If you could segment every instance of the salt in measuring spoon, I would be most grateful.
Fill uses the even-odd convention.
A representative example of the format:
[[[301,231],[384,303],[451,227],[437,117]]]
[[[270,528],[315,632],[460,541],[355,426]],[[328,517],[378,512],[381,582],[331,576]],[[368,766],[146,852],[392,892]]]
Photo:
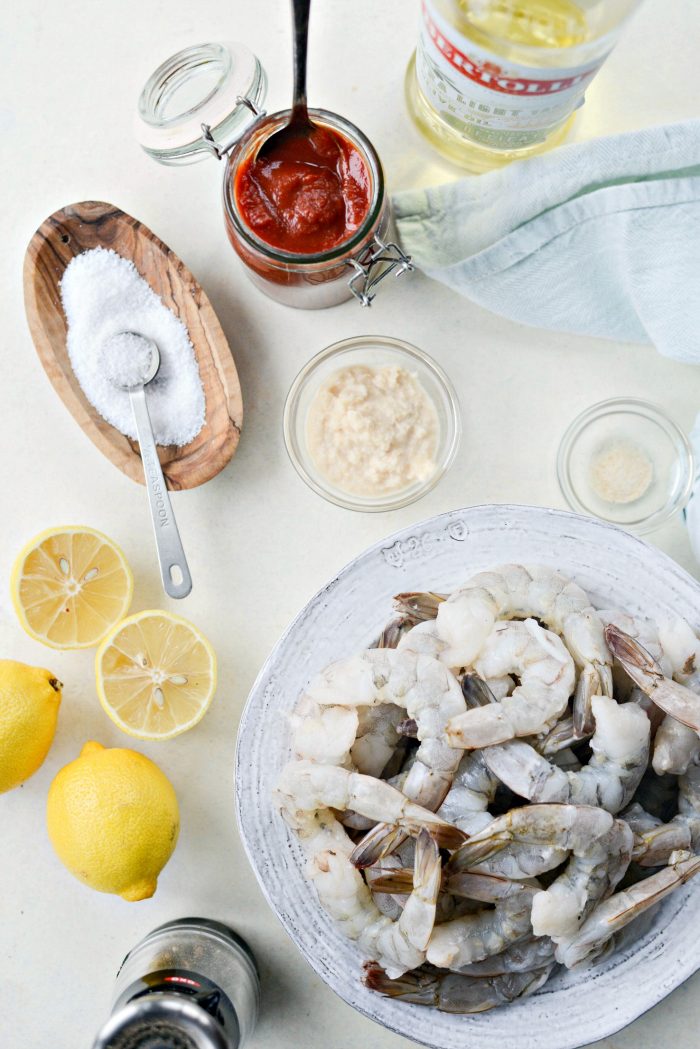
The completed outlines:
[[[142,460],[163,586],[167,596],[178,599],[186,597],[192,589],[192,581],[158,456],[145,394],[145,386],[155,378],[160,366],[160,353],[154,341],[136,332],[123,331],[110,336],[102,345],[102,357],[108,364],[109,345],[128,338],[134,347],[133,361],[128,373],[107,367],[107,376],[111,384],[129,394]]]

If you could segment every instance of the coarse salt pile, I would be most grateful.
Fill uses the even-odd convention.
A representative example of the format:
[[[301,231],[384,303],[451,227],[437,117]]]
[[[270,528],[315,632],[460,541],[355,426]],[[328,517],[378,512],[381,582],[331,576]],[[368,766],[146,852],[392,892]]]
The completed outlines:
[[[137,436],[128,392],[116,388],[110,380],[116,377],[105,366],[103,347],[106,340],[120,332],[135,332],[154,340],[160,353],[160,370],[146,388],[147,402],[157,444],[182,446],[193,440],[201,430],[205,420],[205,398],[193,349],[185,326],[152,290],[131,262],[111,250],[96,248],[76,256],[66,269],[61,285],[62,302],[68,325],[67,347],[73,370],[86,397],[103,418],[125,435],[135,440]]]

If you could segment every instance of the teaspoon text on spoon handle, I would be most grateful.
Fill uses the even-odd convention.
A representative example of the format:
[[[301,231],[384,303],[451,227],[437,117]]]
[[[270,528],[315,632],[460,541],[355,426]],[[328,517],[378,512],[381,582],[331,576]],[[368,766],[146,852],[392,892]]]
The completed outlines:
[[[292,119],[298,116],[308,123],[306,77],[308,37],[308,32],[311,0],[292,0],[293,28],[294,33],[293,52],[293,60],[294,86]]]
[[[129,393],[142,459],[161,574],[164,590],[170,597],[179,599],[187,596],[192,588],[192,581],[158,457],[144,387],[131,388]]]

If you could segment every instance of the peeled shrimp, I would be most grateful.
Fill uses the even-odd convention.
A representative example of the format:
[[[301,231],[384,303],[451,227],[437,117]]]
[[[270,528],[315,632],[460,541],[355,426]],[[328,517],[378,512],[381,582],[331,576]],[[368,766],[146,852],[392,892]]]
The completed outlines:
[[[603,625],[585,592],[576,584],[551,568],[544,566],[505,565],[476,575],[437,607],[437,624],[440,634],[450,646],[441,658],[451,666],[469,666],[474,663],[497,620],[532,617],[538,619],[563,638],[577,665],[581,670],[590,665],[598,676],[600,693],[612,696],[611,658],[603,634]]]
[[[459,684],[451,673],[437,660],[400,649],[374,649],[352,658],[332,664],[313,681],[307,690],[311,698],[321,705],[350,707],[375,706],[390,703],[402,708],[417,722],[420,743],[415,760],[403,789],[406,796],[428,808],[437,809],[448,791],[462,753],[448,745],[445,730],[448,720],[466,709]]]
[[[571,968],[586,958],[598,956],[612,936],[649,908],[665,897],[700,871],[700,857],[686,858],[688,853],[677,853],[673,858],[679,857],[667,867],[633,886],[612,896],[606,901],[598,905],[576,934],[565,944],[559,945],[556,952],[557,961]]]
[[[552,964],[555,960],[555,946],[551,938],[530,936],[511,945],[499,954],[464,967],[459,971],[467,975],[478,977],[493,977],[510,973],[528,973]]]
[[[694,692],[700,693],[700,642],[687,621],[678,616],[660,621],[658,628],[659,637],[670,664],[673,678]],[[667,714],[656,736],[652,765],[657,773],[671,773],[679,775],[685,772],[690,764],[700,761],[700,736],[692,729]]]
[[[641,866],[659,866],[668,862],[669,854],[680,849],[691,849],[696,852],[700,850],[700,764],[693,764],[679,777],[678,814],[666,823],[646,813],[640,805],[631,806],[624,816],[636,835],[634,857]]]
[[[494,907],[468,914],[436,927],[433,931],[426,953],[427,961],[442,968],[455,970],[501,952],[508,946],[532,932],[530,915],[534,897],[540,891],[538,886],[504,880],[505,889],[498,897]]]
[[[335,707],[322,707],[305,694],[300,701],[290,719],[292,730],[292,751],[297,758],[332,765],[347,765],[350,760],[350,753],[357,735],[359,720],[357,711],[351,708]]]
[[[447,738],[453,746],[474,749],[502,742],[518,736],[536,735],[552,727],[565,710],[575,682],[575,673],[572,659],[560,638],[530,619],[523,622],[509,621],[498,623],[483,644],[474,666],[477,673],[487,679],[515,673],[521,680],[511,695],[502,699],[500,703],[470,709],[452,718],[447,725]]]
[[[307,691],[318,704],[358,707],[392,703],[403,708],[416,723],[420,745],[401,789],[406,797],[433,811],[438,808],[448,791],[462,754],[447,744],[445,730],[447,721],[456,714],[465,710],[465,703],[459,683],[446,667],[435,658],[400,649],[370,649],[359,656],[330,665],[312,682]],[[370,866],[406,839],[404,831],[384,821],[361,842],[356,853],[357,866]]]
[[[687,687],[664,675],[662,667],[636,640],[610,623],[605,630],[605,636],[612,651],[625,670],[639,688],[649,696],[657,706],[696,732],[700,730],[700,696]]]
[[[389,997],[416,1004],[430,1006],[449,1013],[466,1014],[483,1012],[536,992],[547,981],[553,965],[531,972],[517,972],[486,978],[450,972],[441,972],[429,969],[408,973],[393,981],[380,966],[370,965],[365,968],[364,982],[367,987]]]
[[[549,761],[528,744],[517,739],[483,750],[483,760],[494,775],[515,793],[534,802],[560,802],[584,805],[599,805],[614,814],[628,804],[646,769],[649,755],[649,720],[635,703],[618,704],[608,697],[594,696],[592,706],[596,728],[590,743],[594,756],[580,771],[566,772]],[[454,814],[443,813],[444,817],[454,823]]]
[[[632,857],[634,838],[632,831],[624,821],[619,819],[613,821],[608,831],[591,838],[585,847],[575,850],[564,871],[547,889],[537,894],[533,899],[531,918],[533,933],[538,936],[549,936],[556,942],[575,934],[588,914],[600,900],[609,896],[626,872]]]
[[[474,869],[502,873],[509,877],[526,877],[541,874],[558,866],[570,852],[584,857],[592,841],[608,833],[614,822],[613,817],[603,809],[569,804],[540,804],[514,809],[495,819],[480,833],[474,835],[453,854],[446,867],[447,875]],[[504,856],[508,858],[506,864],[497,862]]]
[[[362,877],[349,860],[352,844],[343,828],[328,810],[318,810],[301,814],[283,810],[283,814],[292,821],[308,858],[307,873],[316,889],[322,907],[338,924],[343,935],[357,942],[365,957],[374,959],[384,966],[390,975],[397,976],[422,964],[425,958],[425,950],[433,925],[440,880],[440,857],[435,843],[426,832],[419,835],[416,846],[413,888],[397,922],[381,913]]]
[[[411,801],[401,792],[384,781],[339,767],[328,765],[320,765],[310,761],[296,761],[287,765],[280,775],[276,790],[279,807],[288,814],[312,812],[321,809],[351,810],[371,819],[385,821],[415,837],[423,828],[427,828],[441,847],[455,848],[464,841],[465,834],[423,807]]]
[[[455,825],[468,834],[473,834],[487,826],[493,818],[488,811],[489,804],[493,801],[498,785],[498,779],[489,768],[485,759],[487,752],[479,750],[465,753],[460,762],[451,787],[437,814],[443,819]]]

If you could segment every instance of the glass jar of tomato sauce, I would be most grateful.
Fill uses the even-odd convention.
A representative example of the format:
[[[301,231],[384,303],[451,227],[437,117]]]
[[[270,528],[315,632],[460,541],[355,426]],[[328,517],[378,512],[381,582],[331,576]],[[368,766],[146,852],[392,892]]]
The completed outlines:
[[[308,208],[298,190],[298,179],[317,179],[317,169],[291,159],[285,181],[272,186],[274,192],[255,195],[257,153],[265,141],[289,121],[289,110],[267,115],[262,108],[266,92],[266,76],[257,58],[241,44],[204,44],[177,53],[152,72],[140,95],[135,129],[142,148],[158,162],[168,165],[192,163],[212,155],[225,162],[223,185],[224,218],[228,237],[253,283],[270,297],[289,306],[312,309],[333,306],[354,297],[364,306],[370,306],[379,283],[390,274],[399,275],[413,269],[410,259],[389,238],[390,210],[380,158],[370,141],[356,126],[342,116],[320,109],[309,109],[311,119],[338,148],[344,174],[340,182],[344,211],[339,227],[337,189],[328,192],[323,180],[313,183]],[[291,213],[292,227],[300,229],[299,236],[288,236],[275,215],[265,210],[271,196],[281,199],[282,215]]]

